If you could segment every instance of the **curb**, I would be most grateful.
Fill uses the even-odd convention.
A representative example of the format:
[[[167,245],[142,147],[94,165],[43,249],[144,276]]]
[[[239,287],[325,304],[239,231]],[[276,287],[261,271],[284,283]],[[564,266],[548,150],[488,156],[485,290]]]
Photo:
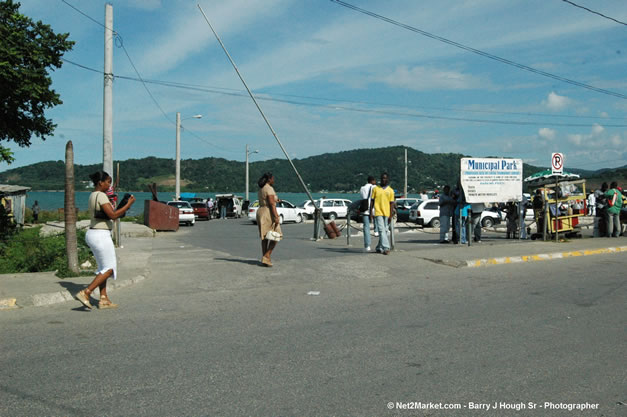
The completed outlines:
[[[612,247],[597,249],[587,249],[564,252],[559,252],[544,254],[527,255],[510,257],[491,258],[471,260],[466,261],[466,267],[477,267],[493,265],[498,265],[528,262],[543,261],[557,259],[562,259],[572,257],[590,256],[593,255],[627,252],[627,246],[623,246],[619,247]]]
[[[55,292],[35,294],[31,296],[32,306],[38,307],[45,306],[75,300],[75,296],[67,290],[63,290]],[[127,280],[115,281],[108,284],[107,289],[109,291],[113,291],[133,285],[145,280],[150,270],[147,267],[144,271],[143,275],[139,275]],[[17,304],[17,298],[7,298],[5,299],[0,299],[0,310],[5,310],[24,307]],[[29,302],[26,306],[31,306]]]

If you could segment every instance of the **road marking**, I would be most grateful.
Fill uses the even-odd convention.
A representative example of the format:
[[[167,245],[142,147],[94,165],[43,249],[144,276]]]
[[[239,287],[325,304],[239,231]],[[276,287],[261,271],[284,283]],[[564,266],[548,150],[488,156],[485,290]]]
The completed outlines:
[[[470,260],[466,261],[466,267],[477,267],[491,265],[498,265],[525,262],[542,261],[557,259],[562,259],[574,257],[578,257],[614,253],[627,252],[627,246],[622,246],[620,247],[612,247],[597,249],[591,249],[577,250],[565,252],[560,252],[545,254],[540,254],[517,256],[510,257],[490,258]]]

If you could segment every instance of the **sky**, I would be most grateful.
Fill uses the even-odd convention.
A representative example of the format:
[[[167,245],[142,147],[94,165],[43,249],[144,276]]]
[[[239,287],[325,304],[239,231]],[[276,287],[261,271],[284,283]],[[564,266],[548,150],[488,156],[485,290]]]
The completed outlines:
[[[595,169],[627,165],[627,100],[520,69],[350,9],[329,0],[128,0],[113,2],[114,30],[119,34],[114,51],[114,79],[113,96],[113,160],[149,157],[175,158],[175,113],[182,113],[181,159],[213,157],[244,161],[248,143],[251,161],[285,157],[198,8],[200,4],[292,159],[353,149],[403,145],[428,153],[451,152],[478,157],[513,157],[538,166],[549,166],[552,151],[565,154],[565,168]],[[347,0],[348,3],[409,26],[522,65],[622,95],[627,95],[627,26],[589,12],[561,0]],[[17,160],[10,165],[0,162],[0,171],[48,160],[63,160],[66,141],[73,141],[76,164],[102,163],[104,35],[105,1],[95,0],[22,0],[20,12],[50,25],[58,33],[67,31],[76,43],[63,66],[50,74],[63,103],[45,113],[57,124],[54,135],[43,141],[36,137],[28,149],[6,142]],[[572,1],[623,22],[627,22],[627,3],[623,0]]]

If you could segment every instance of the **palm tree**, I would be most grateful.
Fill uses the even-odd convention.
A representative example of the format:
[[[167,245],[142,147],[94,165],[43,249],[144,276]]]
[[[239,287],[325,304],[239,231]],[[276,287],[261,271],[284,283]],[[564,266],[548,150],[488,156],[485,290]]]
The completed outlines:
[[[65,160],[66,162],[65,179],[65,199],[64,204],[65,226],[65,236],[68,265],[68,269],[73,273],[78,275],[79,271],[78,266],[78,258],[77,241],[76,226],[77,218],[75,206],[74,168],[74,163],[73,144],[69,140],[66,146]]]

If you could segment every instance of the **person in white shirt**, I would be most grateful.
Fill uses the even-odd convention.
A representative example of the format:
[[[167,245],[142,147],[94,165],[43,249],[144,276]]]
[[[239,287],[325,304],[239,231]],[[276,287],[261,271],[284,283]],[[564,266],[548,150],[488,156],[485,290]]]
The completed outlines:
[[[363,224],[364,246],[364,252],[371,252],[371,247],[370,224],[373,220],[370,214],[370,210],[372,194],[372,191],[376,184],[376,179],[372,176],[368,176],[367,181],[365,185],[361,187],[360,192],[361,197],[362,201],[360,208],[360,215],[362,218]]]

